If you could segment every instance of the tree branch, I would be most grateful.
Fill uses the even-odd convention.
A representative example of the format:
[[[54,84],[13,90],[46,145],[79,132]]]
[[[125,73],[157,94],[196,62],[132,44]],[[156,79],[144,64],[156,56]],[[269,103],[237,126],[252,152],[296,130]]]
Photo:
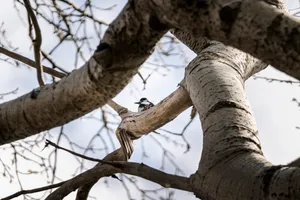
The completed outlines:
[[[106,104],[106,103],[123,89],[137,72],[139,66],[147,59],[156,43],[168,29],[153,29],[151,24],[147,23],[148,19],[147,15],[137,13],[133,8],[135,5],[131,4],[127,4],[120,15],[110,25],[93,56],[79,69],[74,71],[62,79],[57,83],[46,85],[41,88],[36,88],[30,93],[24,95],[16,99],[0,105],[0,144],[4,144],[10,142],[27,137],[45,130],[62,125]],[[148,13],[147,9],[142,7],[139,13]]]
[[[18,196],[28,194],[35,193],[51,189],[56,188],[61,186],[65,183],[67,182],[65,181],[58,183],[42,187],[28,190],[22,190],[15,193],[9,196],[3,198],[0,200],[8,200],[18,197]]]
[[[141,177],[161,185],[164,187],[171,188],[181,189],[187,191],[191,191],[190,183],[189,178],[165,173],[158,170],[150,167],[144,164],[125,162],[115,162],[111,165],[101,164],[96,165],[94,168],[87,171],[71,179],[47,197],[46,200],[55,200],[64,198],[66,196],[71,192],[77,189],[81,186],[88,184],[95,183],[99,179],[105,176],[110,176],[116,173],[124,173],[133,175]],[[122,150],[118,149],[104,158],[104,160],[120,160],[124,159],[124,155]],[[79,200],[79,197],[76,199]]]
[[[151,132],[164,125],[175,118],[182,112],[190,106],[191,106],[191,102],[187,93],[183,87],[179,87],[179,88],[159,103],[150,109],[141,113],[129,112],[124,114],[121,112],[122,117],[122,121],[119,126],[116,132],[120,143],[122,148],[120,149],[125,157],[126,161],[130,156],[133,151],[132,139],[136,139]],[[76,200],[86,200],[90,190],[97,181],[86,184],[80,187],[78,191]],[[126,109],[110,100],[109,104],[114,110],[120,114],[119,112]]]
[[[71,154],[82,158],[90,161],[102,163],[107,164],[113,164],[112,162],[108,162],[98,159],[86,156],[82,154],[80,154],[76,152],[69,150],[58,145],[54,143],[49,140],[46,140],[45,148],[46,147],[49,145],[50,145],[58,149],[60,149],[67,152]]]
[[[42,37],[40,28],[36,17],[31,7],[30,2],[29,0],[23,0],[28,14],[29,27],[32,27],[30,26],[31,22],[32,22],[35,32],[35,39],[33,38],[31,34],[31,30],[29,30],[29,34],[31,37],[33,43],[34,49],[34,55],[36,64],[37,74],[37,78],[40,85],[41,86],[45,85],[44,84],[43,75],[43,68],[41,60],[41,52],[40,50],[42,42]]]
[[[133,152],[133,147],[132,140],[134,140],[153,131],[174,119],[175,118],[186,109],[192,105],[189,97],[187,93],[183,87],[179,87],[179,88],[159,103],[150,109],[143,112],[139,112],[137,113],[133,112],[129,112],[119,105],[112,101],[108,104],[112,107],[120,114],[121,111],[121,115],[122,121],[118,127],[116,133],[118,139],[124,152],[128,160]]]
[[[62,199],[66,196],[71,192],[74,191],[80,187],[89,184],[94,184],[101,178],[105,176],[110,176],[114,174],[114,173],[113,169],[117,169],[111,166],[113,165],[107,165],[100,163],[99,162],[96,166],[89,170],[69,180],[63,185],[48,196],[45,200],[53,200]],[[122,149],[118,149],[113,152],[107,155],[103,160],[108,161],[125,161],[126,159]]]
[[[134,140],[160,127],[169,122],[175,118],[181,113],[185,110],[192,105],[192,103],[187,92],[183,87],[180,87],[177,89],[167,97],[159,103],[150,109],[140,113],[136,113],[132,112],[128,113],[128,115],[124,117],[118,128],[119,129],[127,130],[131,132],[131,136]]]
[[[116,103],[115,101],[111,100],[107,102],[108,105],[118,113],[121,118],[123,118],[124,114],[127,114],[128,113],[128,109]]]
[[[292,167],[300,167],[300,157],[291,162],[287,164],[287,166]]]
[[[5,55],[21,62],[27,65],[36,69],[36,65],[34,61],[21,55],[8,50],[2,47],[0,47],[0,53],[4,54]],[[49,67],[43,66],[45,72],[53,76],[58,78],[62,78],[67,75],[67,74],[60,72],[57,71]]]
[[[166,1],[154,0],[150,9],[156,13],[161,23],[168,27],[176,28],[192,34],[196,37],[206,37],[212,40],[216,40],[241,50],[252,55],[273,66],[277,69],[297,79],[300,79],[300,53],[299,55],[300,43],[295,39],[300,37],[299,20],[287,13],[283,3],[279,1],[272,1],[268,0],[264,1],[243,0],[245,1],[236,0],[229,3],[228,0],[218,0],[217,3],[214,1],[202,0],[200,4],[196,1],[189,3],[178,0],[168,0]],[[280,2],[276,6],[281,9],[274,9],[273,2]]]
[[[221,11],[223,7],[237,6],[244,12],[239,12],[246,16],[268,15],[271,21],[280,15],[279,11],[260,1],[243,1],[239,4],[227,5],[228,1],[220,0],[217,8],[213,7],[210,1],[203,1],[206,6],[199,11],[195,4],[191,5],[176,1],[165,1],[165,5],[161,5],[161,1],[155,0],[151,5],[146,1],[134,1],[127,4],[120,15],[110,26],[92,58],[81,68],[62,80],[57,84],[53,84],[46,87],[35,89],[32,94],[28,94],[16,100],[0,105],[1,110],[16,110],[14,114],[0,115],[0,140],[1,144],[23,138],[66,123],[83,115],[104,104],[121,90],[130,80],[133,75],[137,73],[137,69],[148,57],[159,38],[171,27],[176,27],[194,34],[220,40],[248,52],[277,66],[282,66],[282,70],[297,78],[299,70],[300,56],[296,50],[298,42],[287,42],[289,33],[282,32],[264,40],[255,40],[262,35],[256,36],[251,33],[262,33],[255,25],[255,30],[251,31],[256,23],[261,30],[267,30],[265,21],[248,20],[241,17],[233,23],[241,23],[241,19],[250,23],[242,26],[236,25],[234,31],[226,32],[223,26],[231,28],[233,24],[228,25],[227,21],[223,22],[219,17],[213,17],[215,12]],[[291,27],[298,27],[298,22],[283,13],[282,18],[288,22],[290,29],[278,28],[280,30],[296,30]],[[261,43],[268,40],[268,44],[275,44],[283,49],[289,49],[289,53],[295,55],[293,59],[277,48]],[[196,12],[186,12],[187,6],[191,9]],[[187,18],[198,23],[187,23]],[[270,32],[276,32],[275,27],[270,27]],[[212,19],[217,20],[216,23],[207,23]],[[238,43],[244,41],[248,41],[252,40],[246,44]],[[137,12],[133,7],[139,7]],[[159,21],[162,14],[163,21]],[[237,27],[246,27],[241,30]],[[23,117],[25,112],[27,120]],[[71,106],[69,102],[75,102]],[[156,15],[152,16],[153,10]],[[62,100],[58,98],[67,97]],[[204,15],[207,11],[209,15]],[[297,37],[296,32],[293,36]],[[122,25],[122,28],[116,28]]]

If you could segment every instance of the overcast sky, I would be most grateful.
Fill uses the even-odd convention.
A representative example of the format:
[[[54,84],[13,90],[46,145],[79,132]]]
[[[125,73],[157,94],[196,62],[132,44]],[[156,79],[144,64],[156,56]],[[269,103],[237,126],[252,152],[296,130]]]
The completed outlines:
[[[274,82],[270,83],[264,80],[256,80],[250,79],[246,84],[246,92],[256,118],[258,128],[264,154],[268,160],[275,164],[285,164],[297,158],[300,154],[300,146],[298,142],[300,138],[300,131],[294,127],[300,126],[300,109],[292,99],[296,98],[300,99],[299,86]],[[176,162],[184,171],[186,177],[196,170],[200,157],[202,146],[201,126],[197,118],[189,128],[186,135],[188,141],[191,145],[191,150],[185,154],[185,147],[176,147],[153,134],[143,137],[144,144],[150,157],[146,159],[141,160],[142,155],[141,140],[135,142],[135,151],[130,161],[142,162],[157,168],[161,166],[162,151],[152,138],[153,136],[160,140],[174,154]],[[162,69],[157,73],[153,73],[147,83],[145,91],[138,75],[133,79],[132,83],[121,92],[115,99],[120,104],[134,111],[138,108],[132,103],[142,97],[146,97],[155,103],[157,103],[176,89],[184,74],[184,68],[167,70]],[[19,87],[18,94],[5,96],[2,102],[10,100],[28,92],[37,87],[36,75],[35,71],[25,67],[17,68],[1,61],[0,86],[0,93],[4,93]],[[12,1],[3,1],[0,8],[0,21],[3,22],[9,39],[22,55],[33,58],[26,26],[20,19],[13,8]],[[65,126],[64,131],[73,141],[86,146],[90,138],[96,133],[100,126],[97,120],[77,120]],[[127,199],[126,194],[121,183],[116,180],[109,179],[109,189],[102,181],[92,190],[91,195],[101,199]],[[61,66],[70,71],[74,68],[74,53],[70,49],[74,48],[69,45],[65,45],[55,53],[53,58]],[[77,163],[73,157],[61,152],[59,158],[58,176],[66,179],[70,178]],[[122,8],[126,1],[114,1],[103,1],[99,4],[103,7],[117,4],[113,12],[102,12],[97,15],[108,23],[113,20]],[[5,178],[0,175],[0,198],[16,192],[20,189],[16,179],[11,183]],[[24,190],[42,186],[47,184],[45,176],[35,175],[21,177],[24,184]],[[180,132],[189,119],[189,110],[164,127],[175,132]],[[50,48],[57,41],[53,35],[52,28],[41,22],[43,38],[43,45],[45,49]],[[291,78],[270,67],[258,74],[265,77],[292,80]],[[0,151],[0,158],[10,165],[11,151],[5,149]],[[182,55],[165,60],[170,64],[183,64]],[[188,200],[196,198],[191,194],[176,191],[176,199],[180,199],[184,196]],[[146,189],[159,187],[144,180],[139,186]],[[26,171],[36,167],[22,160],[20,166]],[[295,0],[287,1],[289,9],[299,7],[299,2]],[[195,55],[185,47],[185,57],[191,60]],[[151,72],[145,63],[145,68],[141,69],[141,73],[146,77]],[[42,147],[35,149],[35,153],[47,156],[48,150],[41,151]],[[174,174],[174,167],[168,162],[165,170]],[[57,128],[51,131],[54,136],[60,130]],[[102,158],[106,154],[102,154],[92,156]],[[171,137],[179,142],[183,143],[182,139]],[[135,199],[140,199],[139,194],[135,193]],[[67,199],[75,199],[73,193]],[[94,112],[94,116],[99,116],[99,112]],[[23,9],[20,16],[25,16]],[[99,42],[95,40],[95,48]],[[93,167],[92,162],[87,165]],[[97,147],[101,148],[100,141]],[[129,184],[130,189],[135,187]]]

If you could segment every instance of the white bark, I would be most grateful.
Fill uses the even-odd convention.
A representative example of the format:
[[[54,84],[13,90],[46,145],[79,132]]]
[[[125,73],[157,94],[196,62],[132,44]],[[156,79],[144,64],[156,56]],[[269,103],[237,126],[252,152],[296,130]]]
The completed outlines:
[[[300,79],[300,57],[299,52],[300,48],[300,44],[298,39],[300,35],[299,20],[285,12],[267,4],[271,2],[283,10],[285,5],[280,1],[264,1],[242,0],[218,0],[214,1],[204,0],[198,1],[162,0],[152,0],[150,6],[156,13],[162,23],[169,27],[177,28],[198,37],[205,37],[222,42],[227,45],[235,47],[256,57],[295,78]]]
[[[200,199],[217,200],[227,200],[237,199],[241,200],[254,199],[299,199],[300,193],[297,189],[300,185],[300,170],[297,168],[290,168],[283,166],[274,166],[265,159],[261,150],[260,143],[257,134],[258,132],[252,112],[244,92],[244,82],[248,76],[252,74],[252,67],[258,67],[257,62],[248,55],[230,47],[219,44],[210,46],[201,52],[189,65],[186,71],[186,85],[193,103],[199,113],[203,130],[203,150],[198,171],[191,177],[191,183],[194,192]]]

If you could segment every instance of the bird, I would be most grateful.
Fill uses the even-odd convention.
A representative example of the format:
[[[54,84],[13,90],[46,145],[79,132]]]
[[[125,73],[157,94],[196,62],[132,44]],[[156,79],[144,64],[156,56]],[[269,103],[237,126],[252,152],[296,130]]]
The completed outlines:
[[[144,97],[142,98],[141,98],[139,102],[135,102],[135,104],[139,104],[138,108],[138,112],[142,112],[149,109],[150,108],[154,106],[155,105],[146,98]]]

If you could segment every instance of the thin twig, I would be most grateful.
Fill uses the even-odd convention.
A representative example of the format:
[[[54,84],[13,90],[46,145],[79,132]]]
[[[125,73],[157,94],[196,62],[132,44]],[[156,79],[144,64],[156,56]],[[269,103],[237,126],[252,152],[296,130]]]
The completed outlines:
[[[58,183],[42,187],[28,190],[22,190],[15,193],[11,195],[1,199],[2,200],[8,200],[18,197],[18,196],[28,194],[35,193],[43,191],[50,189],[56,188],[61,186],[68,181],[64,181],[59,183]]]
[[[117,164],[117,163],[106,161],[99,159],[94,158],[83,155],[67,149],[60,146],[48,140],[46,140],[46,144],[45,146],[46,148],[49,144],[50,145],[58,149],[64,150],[65,151],[71,154],[85,159],[88,160],[101,163],[106,164],[112,165]]]
[[[40,86],[45,85],[42,75],[43,75],[43,68],[41,60],[41,52],[40,50],[42,42],[42,36],[40,28],[36,17],[33,11],[29,0],[23,0],[28,14],[28,18],[29,24],[30,26],[32,21],[35,33],[35,39],[33,39],[30,29],[29,34],[32,40],[34,48],[34,55],[36,64],[37,74],[37,78]]]
[[[263,77],[254,75],[253,78],[254,79],[261,79],[265,80],[269,82],[278,82],[282,83],[295,84],[300,84],[300,81],[286,80],[274,78]]]
[[[31,67],[36,68],[36,65],[34,61],[28,58],[21,55],[8,50],[0,46],[0,53],[4,54],[5,55],[21,62]],[[49,67],[43,66],[45,72],[49,74],[58,78],[62,78],[67,75],[67,74],[60,72],[57,71]]]

